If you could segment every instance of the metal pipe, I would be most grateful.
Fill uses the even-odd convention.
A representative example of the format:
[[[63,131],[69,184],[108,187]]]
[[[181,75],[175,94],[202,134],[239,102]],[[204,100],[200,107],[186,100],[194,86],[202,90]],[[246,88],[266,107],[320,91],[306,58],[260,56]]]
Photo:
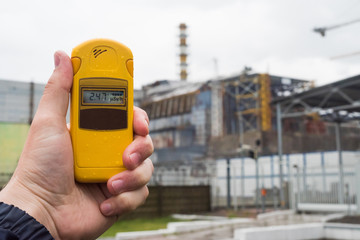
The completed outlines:
[[[298,165],[296,165],[296,178],[297,184],[296,182],[297,186],[297,207],[298,205],[301,201],[301,197],[302,193],[301,195],[300,180],[300,170]],[[298,210],[298,207],[297,208]]]
[[[359,215],[360,213],[360,184],[355,184],[356,203],[356,214]],[[359,183],[360,181],[360,163],[357,163],[355,167],[355,182]]]
[[[29,102],[29,110],[28,123],[30,126],[33,120],[34,108],[34,82],[31,81],[30,84]]]
[[[238,114],[239,122],[239,131],[240,139],[239,137],[240,142],[240,146],[243,147],[244,143],[244,128],[243,123],[242,114],[239,110]]]
[[[322,175],[322,180],[323,188],[322,192],[326,192],[327,191],[326,184],[326,174],[325,163],[324,152],[321,152],[321,159]]]
[[[226,159],[227,165],[227,208],[230,208],[231,206],[231,202],[230,181],[231,176],[230,175],[230,158],[228,158]]]
[[[259,167],[258,158],[257,154],[258,154],[256,150],[255,151],[255,157],[254,161],[255,159],[256,169],[256,192],[255,190],[256,197],[256,201],[255,203],[257,211],[258,213],[259,203]]]
[[[242,209],[246,208],[245,207],[245,171],[244,162],[245,160],[243,156],[241,158],[241,196],[242,200],[241,201]]]
[[[280,190],[280,203],[282,210],[285,206],[285,203],[283,189],[282,190],[283,184],[283,178],[282,159],[283,150],[282,137],[282,124],[281,119],[282,121],[281,112],[281,108],[280,103],[277,103],[276,105],[276,109],[277,115],[276,113],[277,123],[277,127],[278,145],[278,149],[279,165],[280,183],[279,192]]]
[[[305,201],[308,202],[309,200],[309,192],[307,186],[307,160],[306,155],[307,154],[303,153],[303,179],[302,177],[303,183],[303,191],[305,195]]]
[[[273,155],[270,156],[271,170],[270,168],[271,172],[271,187],[273,194],[273,204],[274,210],[277,210],[277,203],[276,199],[277,197],[275,193],[274,176],[274,160]]]
[[[339,203],[342,204],[344,203],[344,183],[343,164],[342,154],[341,141],[341,124],[340,122],[336,122],[335,128],[336,142],[336,146],[338,154],[339,166],[339,192],[338,190]]]
[[[236,169],[237,168],[233,167],[233,187],[234,191],[232,192],[234,192],[233,201],[233,208],[235,212],[238,211],[237,192],[236,176]]]

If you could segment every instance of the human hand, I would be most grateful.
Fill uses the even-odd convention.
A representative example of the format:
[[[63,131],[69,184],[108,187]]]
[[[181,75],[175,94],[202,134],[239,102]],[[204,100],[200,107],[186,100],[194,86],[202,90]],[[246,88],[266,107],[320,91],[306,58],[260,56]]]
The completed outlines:
[[[63,52],[56,52],[54,56],[55,62],[55,69],[46,86],[36,114],[30,128],[26,143],[13,176],[7,185],[0,193],[0,201],[14,205],[25,211],[46,227],[55,239],[94,239],[99,236],[117,220],[118,216],[141,205],[145,200],[148,194],[147,184],[151,177],[153,170],[152,162],[148,158],[153,151],[153,145],[148,133],[148,118],[145,112],[138,108],[134,107],[134,140],[126,149],[123,155],[123,162],[127,170],[116,175],[103,184],[86,184],[74,182],[73,155],[70,135],[65,119],[68,107],[69,95],[72,84],[73,74],[70,58]]]

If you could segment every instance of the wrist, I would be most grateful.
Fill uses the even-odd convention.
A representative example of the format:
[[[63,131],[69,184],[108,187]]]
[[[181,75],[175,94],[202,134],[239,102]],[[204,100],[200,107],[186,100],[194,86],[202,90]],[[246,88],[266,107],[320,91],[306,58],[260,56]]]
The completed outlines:
[[[38,196],[37,189],[30,189],[14,179],[14,176],[1,192],[0,190],[0,201],[9,205],[12,205],[22,210],[32,217],[46,228],[55,239],[58,239],[58,235],[56,227],[51,215],[52,207],[45,200]]]
[[[40,239],[47,240],[54,240],[49,231],[41,224],[35,219],[24,211],[12,205],[10,205],[0,202],[0,235],[8,239],[21,239],[36,240]]]

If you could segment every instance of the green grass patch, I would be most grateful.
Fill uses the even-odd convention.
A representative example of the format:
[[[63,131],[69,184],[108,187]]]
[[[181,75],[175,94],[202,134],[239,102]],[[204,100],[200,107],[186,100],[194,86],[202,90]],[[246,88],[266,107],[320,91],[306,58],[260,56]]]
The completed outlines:
[[[175,219],[169,216],[168,217],[150,218],[127,219],[120,220],[117,222],[102,235],[101,237],[109,237],[114,236],[119,232],[143,231],[150,230],[164,229],[167,225],[167,223],[171,222],[175,222],[184,221],[182,220]]]

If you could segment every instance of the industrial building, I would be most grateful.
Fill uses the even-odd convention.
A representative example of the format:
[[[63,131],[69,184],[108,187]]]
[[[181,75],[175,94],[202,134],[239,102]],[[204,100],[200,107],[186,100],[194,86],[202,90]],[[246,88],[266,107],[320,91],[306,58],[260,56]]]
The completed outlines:
[[[340,139],[336,137],[337,126],[332,122],[325,121],[319,114],[317,106],[332,106],[336,103],[357,106],[356,89],[350,84],[357,84],[359,80],[358,76],[314,89],[313,82],[302,80],[265,74],[251,73],[246,69],[242,73],[234,76],[201,82],[169,81],[158,81],[143,88],[143,100],[141,105],[150,117],[150,132],[155,149],[152,159],[156,167],[151,184],[167,185],[208,184],[212,186],[212,203],[217,206],[230,206],[229,195],[239,204],[248,206],[258,201],[260,178],[262,187],[267,188],[270,198],[268,203],[276,207],[289,202],[289,189],[286,183],[293,180],[294,165],[303,174],[295,177],[304,179],[301,191],[297,188],[297,194],[315,194],[308,191],[306,179],[312,179],[313,189],[325,196],[334,195],[343,191],[343,186],[350,186],[351,195],[354,191],[352,181],[352,167],[357,157],[357,152],[360,148],[360,129],[357,121],[342,122]],[[275,104],[282,99],[292,99],[282,110],[286,113],[291,110],[291,114],[287,114],[285,118],[279,117],[282,124],[281,134],[283,141],[279,149],[278,135],[279,118]],[[337,154],[339,140],[342,144],[346,173],[339,185],[336,169],[338,169]],[[302,96],[311,97],[311,102],[297,99]],[[330,201],[339,201],[343,198],[337,197]],[[306,174],[315,171],[314,177]],[[312,105],[316,106],[308,110]],[[347,87],[346,91],[342,88]]]
[[[290,95],[294,93],[308,90],[313,84],[308,81],[263,74],[249,73],[245,71],[241,74],[226,78],[201,82],[169,81],[158,81],[143,88],[144,98],[141,105],[149,115],[150,120],[150,130],[155,148],[155,161],[164,162],[168,161],[185,163],[197,159],[223,156],[244,144],[254,147],[257,140],[261,141],[267,136],[266,132],[275,131],[275,117],[271,105],[271,99],[275,97]],[[264,145],[262,153],[271,153],[271,149]]]
[[[144,97],[141,105],[149,115],[150,121],[150,131],[155,147],[154,162],[189,163],[195,159],[218,158],[234,155],[233,151],[244,146],[256,150],[261,155],[268,155],[277,154],[276,110],[271,104],[272,100],[307,91],[313,87],[313,82],[309,81],[265,74],[249,73],[245,71],[241,74],[230,77],[202,82],[168,81],[158,81],[143,88]],[[297,117],[283,119],[283,135],[288,140],[284,142],[284,153],[298,153],[336,150],[333,125],[320,119],[317,114],[309,114]],[[345,150],[357,150],[359,144],[353,144],[354,138],[358,139],[359,128],[352,123],[343,125],[343,132],[346,132],[349,144],[345,144]]]

